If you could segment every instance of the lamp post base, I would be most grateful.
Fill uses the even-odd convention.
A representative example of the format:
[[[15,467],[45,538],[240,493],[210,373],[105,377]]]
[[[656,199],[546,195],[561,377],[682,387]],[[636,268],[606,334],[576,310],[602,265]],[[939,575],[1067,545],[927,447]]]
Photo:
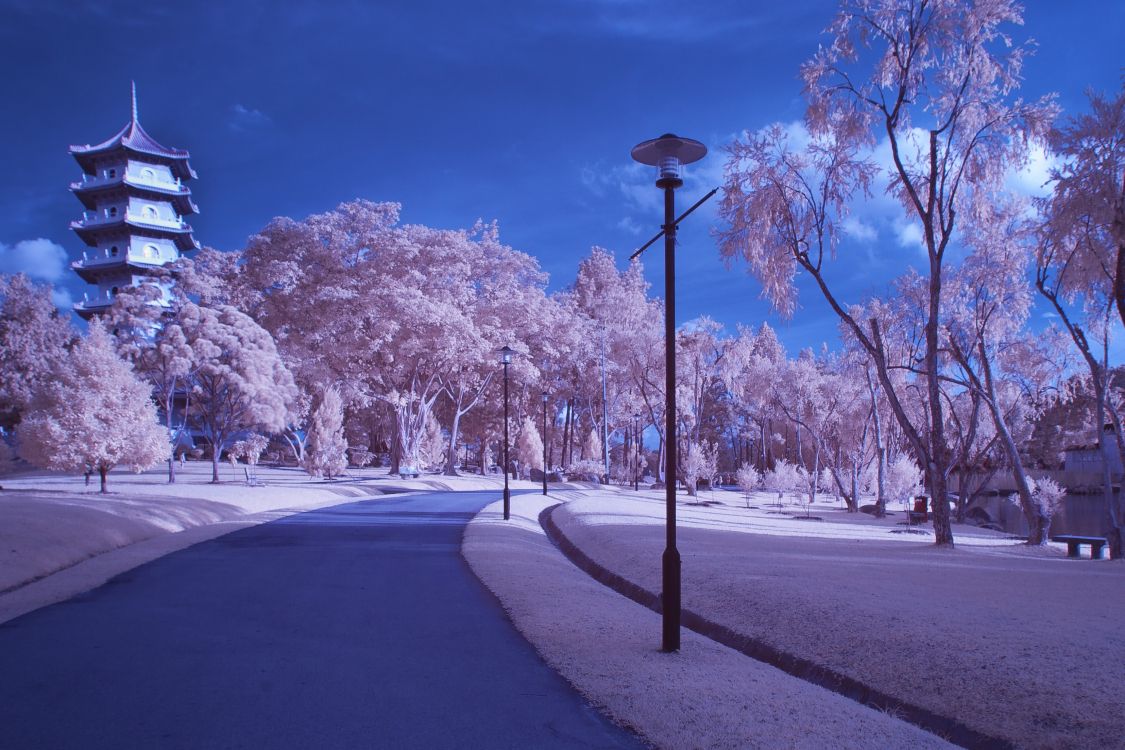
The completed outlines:
[[[663,640],[662,651],[667,652],[679,651],[680,644],[681,582],[681,559],[677,548],[668,547],[664,552],[662,560],[663,570],[663,590],[661,599],[663,622]]]
[[[506,486],[503,493],[503,516],[504,520],[510,520],[510,494],[509,490]]]

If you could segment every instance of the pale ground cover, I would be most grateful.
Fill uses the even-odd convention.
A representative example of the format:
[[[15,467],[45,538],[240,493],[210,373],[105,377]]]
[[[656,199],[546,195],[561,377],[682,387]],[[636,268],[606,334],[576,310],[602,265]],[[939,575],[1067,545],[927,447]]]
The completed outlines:
[[[601,585],[570,563],[550,542],[537,520],[540,511],[564,498],[600,507],[610,501],[611,494],[552,492],[550,496],[524,495],[515,499],[512,521],[503,522],[498,502],[486,507],[466,528],[462,551],[475,573],[496,594],[513,621],[547,661],[592,702],[617,721],[639,733],[660,748],[938,748],[951,746],[941,739],[903,721],[796,678],[690,631],[684,631],[681,650],[673,655],[659,652],[661,616]]]
[[[797,520],[781,513],[804,514],[798,507],[774,508],[776,495],[756,494],[747,510],[740,494],[720,491],[698,497],[715,505],[690,505],[685,495],[679,504],[679,547],[683,560],[683,607],[787,654],[813,661],[908,703],[956,720],[980,732],[1029,748],[1125,747],[1125,696],[1121,689],[1125,657],[1125,567],[1117,562],[1066,559],[1064,544],[1031,549],[1005,534],[956,525],[956,550],[931,547],[932,534],[902,534],[902,512],[881,520],[820,504],[811,510],[824,521]],[[630,493],[606,491],[562,505],[552,516],[562,533],[598,564],[651,592],[660,592],[660,556],[665,544],[663,492]]]
[[[448,490],[498,489],[502,483],[500,476],[428,477],[406,480],[388,475],[386,469],[351,470],[341,481],[315,480],[300,469],[257,467],[258,487],[245,484],[245,466],[220,465],[222,484],[210,484],[211,463],[190,461],[178,470],[177,483],[168,485],[166,466],[137,474],[122,469],[111,472],[108,495],[100,494],[96,475],[87,487],[83,477],[33,470],[0,475],[0,622],[101,585],[111,577],[164,554],[245,527],[300,511],[388,493],[417,490]]]

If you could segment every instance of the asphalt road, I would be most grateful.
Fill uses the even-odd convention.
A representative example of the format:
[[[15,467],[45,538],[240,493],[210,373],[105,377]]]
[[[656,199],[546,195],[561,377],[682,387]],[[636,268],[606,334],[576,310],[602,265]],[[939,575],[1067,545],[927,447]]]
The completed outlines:
[[[566,682],[546,666],[505,617],[497,601],[472,574],[459,553],[463,526],[495,493],[437,493],[355,502],[297,515],[203,543],[139,567],[86,594],[0,625],[0,748],[26,750],[41,748],[620,748],[644,745],[591,709]]]

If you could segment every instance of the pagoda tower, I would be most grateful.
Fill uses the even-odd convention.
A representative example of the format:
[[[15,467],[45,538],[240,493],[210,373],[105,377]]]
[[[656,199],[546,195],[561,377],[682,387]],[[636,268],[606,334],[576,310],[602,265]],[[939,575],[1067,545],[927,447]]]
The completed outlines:
[[[131,121],[119,132],[99,145],[70,146],[69,150],[84,172],[81,181],[71,183],[70,189],[86,208],[81,219],[70,223],[70,227],[89,248],[70,266],[84,281],[98,287],[74,305],[75,311],[85,319],[106,311],[119,290],[139,284],[153,277],[157,270],[200,246],[183,216],[198,213],[186,183],[198,176],[188,163],[189,151],[162,146],[149,136],[139,124],[135,83],[133,84]],[[171,305],[170,281],[162,279],[157,283],[163,291],[161,305]]]

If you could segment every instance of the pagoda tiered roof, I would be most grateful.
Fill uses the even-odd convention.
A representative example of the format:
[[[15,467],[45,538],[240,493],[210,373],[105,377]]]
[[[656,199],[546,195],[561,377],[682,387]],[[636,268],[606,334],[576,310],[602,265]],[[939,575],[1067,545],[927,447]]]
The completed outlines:
[[[83,219],[70,222],[70,228],[89,246],[94,247],[98,246],[98,238],[107,234],[126,234],[128,228],[135,230],[137,234],[156,237],[164,237],[172,239],[180,250],[185,252],[200,249],[200,243],[192,237],[193,230],[191,226],[181,220],[176,224],[166,223],[150,223],[132,214],[105,219],[99,218],[91,220]]]
[[[87,174],[96,174],[98,157],[120,151],[131,152],[169,165],[175,174],[182,179],[192,179],[198,177],[188,162],[190,154],[187,150],[165,147],[149,136],[139,123],[134,86],[132,114],[131,120],[115,135],[102,143],[94,145],[70,145],[69,151]]]
[[[154,270],[162,267],[161,262],[145,263],[130,259],[126,253],[118,257],[108,261],[95,261],[80,260],[72,261],[70,265],[72,270],[87,283],[94,284],[103,278],[120,276],[124,273],[130,273],[134,272],[140,275],[150,275]]]
[[[76,313],[85,320],[91,320],[94,315],[107,311],[112,304],[111,300],[103,298],[96,300],[79,300],[73,304],[73,308]]]
[[[128,194],[169,200],[179,214],[199,214],[199,209],[191,198],[191,190],[183,183],[171,183],[145,182],[132,179],[126,174],[112,179],[99,179],[91,181],[75,181],[70,184],[70,189],[86,208],[92,210],[97,208],[97,194],[121,189],[125,189]]]

